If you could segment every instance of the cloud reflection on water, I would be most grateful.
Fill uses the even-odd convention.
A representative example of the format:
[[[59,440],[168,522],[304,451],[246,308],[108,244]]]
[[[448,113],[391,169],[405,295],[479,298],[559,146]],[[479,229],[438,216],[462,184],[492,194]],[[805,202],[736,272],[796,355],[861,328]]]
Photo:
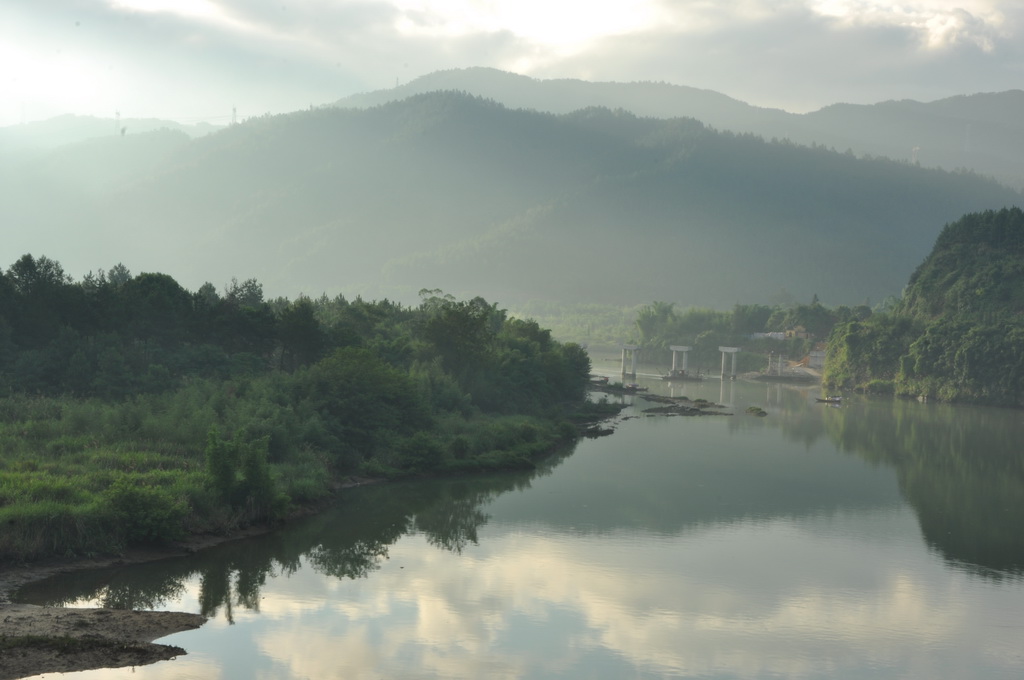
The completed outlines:
[[[457,678],[502,677],[667,677],[862,677],[874,669],[902,670],[903,677],[950,677],[951,668],[977,668],[993,663],[1024,672],[1024,663],[1005,654],[1014,645],[1013,619],[992,621],[992,611],[977,608],[977,592],[965,598],[964,589],[1000,589],[998,584],[967,583],[961,575],[906,552],[906,544],[865,541],[855,534],[817,536],[822,556],[814,571],[792,568],[812,544],[807,537],[835,518],[813,518],[800,521],[750,522],[651,543],[643,549],[627,536],[592,540],[552,535],[526,535],[504,527],[461,557],[431,547],[420,537],[407,537],[393,547],[390,561],[374,574],[375,588],[361,588],[359,581],[332,582],[331,591],[311,598],[293,591],[291,579],[268,584],[253,634],[262,653],[288,667],[291,677],[343,678],[415,676]],[[913,538],[913,516],[905,510],[889,520]],[[975,642],[982,659],[957,659],[965,640]],[[865,564],[863,579],[851,579],[849,563]]]

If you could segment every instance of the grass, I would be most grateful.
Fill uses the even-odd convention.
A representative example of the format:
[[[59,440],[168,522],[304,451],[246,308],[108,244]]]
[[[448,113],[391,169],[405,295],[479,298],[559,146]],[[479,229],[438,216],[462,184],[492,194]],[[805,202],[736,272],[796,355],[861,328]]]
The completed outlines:
[[[132,543],[165,542],[196,531],[228,531],[245,519],[224,509],[209,493],[204,450],[210,411],[199,406],[190,417],[187,402],[196,395],[185,394],[112,403],[66,398],[0,397],[0,527],[0,563],[31,560],[49,556],[76,556],[119,552]],[[330,493],[329,477],[324,462],[307,453],[292,457],[271,472],[285,496],[293,492],[301,502],[309,502]]]
[[[118,403],[76,399],[11,396],[0,400],[0,564],[45,558],[119,553],[132,544],[167,543],[191,533],[231,531],[245,524],[281,516],[297,506],[313,506],[331,495],[335,480],[353,472],[368,476],[393,477],[427,473],[462,473],[533,467],[540,458],[577,437],[578,427],[570,423],[607,415],[599,405],[588,405],[593,412],[567,414],[563,421],[522,415],[441,414],[432,429],[408,435],[385,433],[373,450],[351,464],[340,458],[317,428],[316,413],[299,413],[287,422],[264,401],[233,406],[205,383],[170,394],[138,398]],[[212,422],[219,433],[241,432],[247,446],[268,447],[264,461],[271,485],[261,516],[237,493],[250,481],[241,467],[231,494],[213,488],[205,454]]]

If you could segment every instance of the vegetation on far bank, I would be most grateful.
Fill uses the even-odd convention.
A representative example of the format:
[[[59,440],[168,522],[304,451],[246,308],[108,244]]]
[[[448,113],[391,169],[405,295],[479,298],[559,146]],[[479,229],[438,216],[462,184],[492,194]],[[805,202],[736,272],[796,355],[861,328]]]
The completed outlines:
[[[874,312],[868,305],[825,307],[815,296],[809,304],[770,305],[752,304],[736,304],[730,312],[696,307],[679,310],[673,303],[654,302],[638,309],[628,341],[639,345],[645,361],[660,361],[667,367],[671,357],[671,346],[689,346],[688,365],[691,372],[718,370],[721,360],[720,346],[739,346],[742,350],[737,357],[737,372],[762,371],[766,369],[768,355],[782,356],[793,361],[799,361],[818,345],[826,340],[836,325],[852,320],[867,320]]]
[[[346,476],[385,476],[529,467],[537,457],[577,437],[575,419],[587,417],[586,387],[590,366],[586,352],[576,344],[555,342],[536,322],[515,318],[480,297],[463,302],[436,291],[423,291],[419,307],[334,298],[265,301],[258,281],[232,282],[222,294],[209,283],[190,293],[165,274],[132,274],[121,265],[74,282],[53,259],[25,255],[0,275],[0,540],[0,561],[113,552],[132,544],[163,543],[197,532],[224,532],[246,524],[274,520],[301,506],[321,502]]]
[[[769,354],[798,361],[816,347],[827,350],[822,383],[830,390],[846,389],[946,401],[1024,407],[1024,212],[1016,207],[969,214],[943,228],[929,257],[915,270],[901,298],[892,297],[873,309],[867,305],[827,308],[815,298],[810,304],[766,305],[738,304],[726,312],[700,308],[677,310],[672,303],[656,302],[638,309],[630,341],[639,344],[646,360],[668,363],[670,345],[690,345],[689,370],[716,371],[720,360],[719,346],[739,346],[737,372],[764,370]]]

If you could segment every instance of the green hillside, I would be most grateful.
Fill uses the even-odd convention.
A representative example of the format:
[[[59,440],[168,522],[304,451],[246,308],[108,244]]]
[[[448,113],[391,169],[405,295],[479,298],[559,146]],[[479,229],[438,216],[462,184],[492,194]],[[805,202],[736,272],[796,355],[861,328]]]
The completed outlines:
[[[1018,207],[970,214],[944,228],[929,255],[914,273],[900,303],[890,315],[876,315],[866,322],[853,322],[836,328],[830,341],[830,355],[826,365],[825,382],[833,386],[884,389],[910,396],[1017,406],[1024,405],[1024,212]]]
[[[951,317],[972,321],[991,321],[1004,318],[1018,322],[1024,319],[1024,226],[1019,209],[968,215],[941,231],[931,254],[912,275],[901,306],[901,313],[930,320]]]

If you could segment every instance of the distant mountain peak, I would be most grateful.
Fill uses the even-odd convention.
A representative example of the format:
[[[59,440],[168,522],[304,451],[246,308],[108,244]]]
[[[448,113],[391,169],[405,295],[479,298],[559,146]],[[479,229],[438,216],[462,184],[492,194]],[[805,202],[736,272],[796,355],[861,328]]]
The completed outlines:
[[[594,82],[577,79],[538,79],[489,67],[471,67],[431,72],[394,88],[353,95],[335,102],[336,106],[347,108],[364,108],[434,90],[458,90],[494,99],[511,108],[527,108],[550,113],[567,113],[590,106],[603,106],[611,109],[622,108],[640,115],[660,118],[722,116],[728,119],[741,119],[753,112],[759,112],[763,115],[792,115],[776,109],[760,109],[715,91],[661,82]]]
[[[563,114],[591,107],[630,111],[637,116],[655,118],[692,118],[718,130],[757,135],[767,139],[785,139],[799,144],[824,146],[865,156],[880,156],[949,170],[968,169],[996,178],[1017,189],[1024,188],[1024,90],[954,96],[927,103],[906,99],[895,99],[873,104],[836,103],[810,113],[798,114],[754,106],[716,91],[660,82],[592,82],[576,79],[538,79],[489,67],[472,67],[433,72],[391,89],[359,94],[339,100],[335,105],[346,108],[366,108],[432,91],[459,91],[496,101],[509,108]]]

